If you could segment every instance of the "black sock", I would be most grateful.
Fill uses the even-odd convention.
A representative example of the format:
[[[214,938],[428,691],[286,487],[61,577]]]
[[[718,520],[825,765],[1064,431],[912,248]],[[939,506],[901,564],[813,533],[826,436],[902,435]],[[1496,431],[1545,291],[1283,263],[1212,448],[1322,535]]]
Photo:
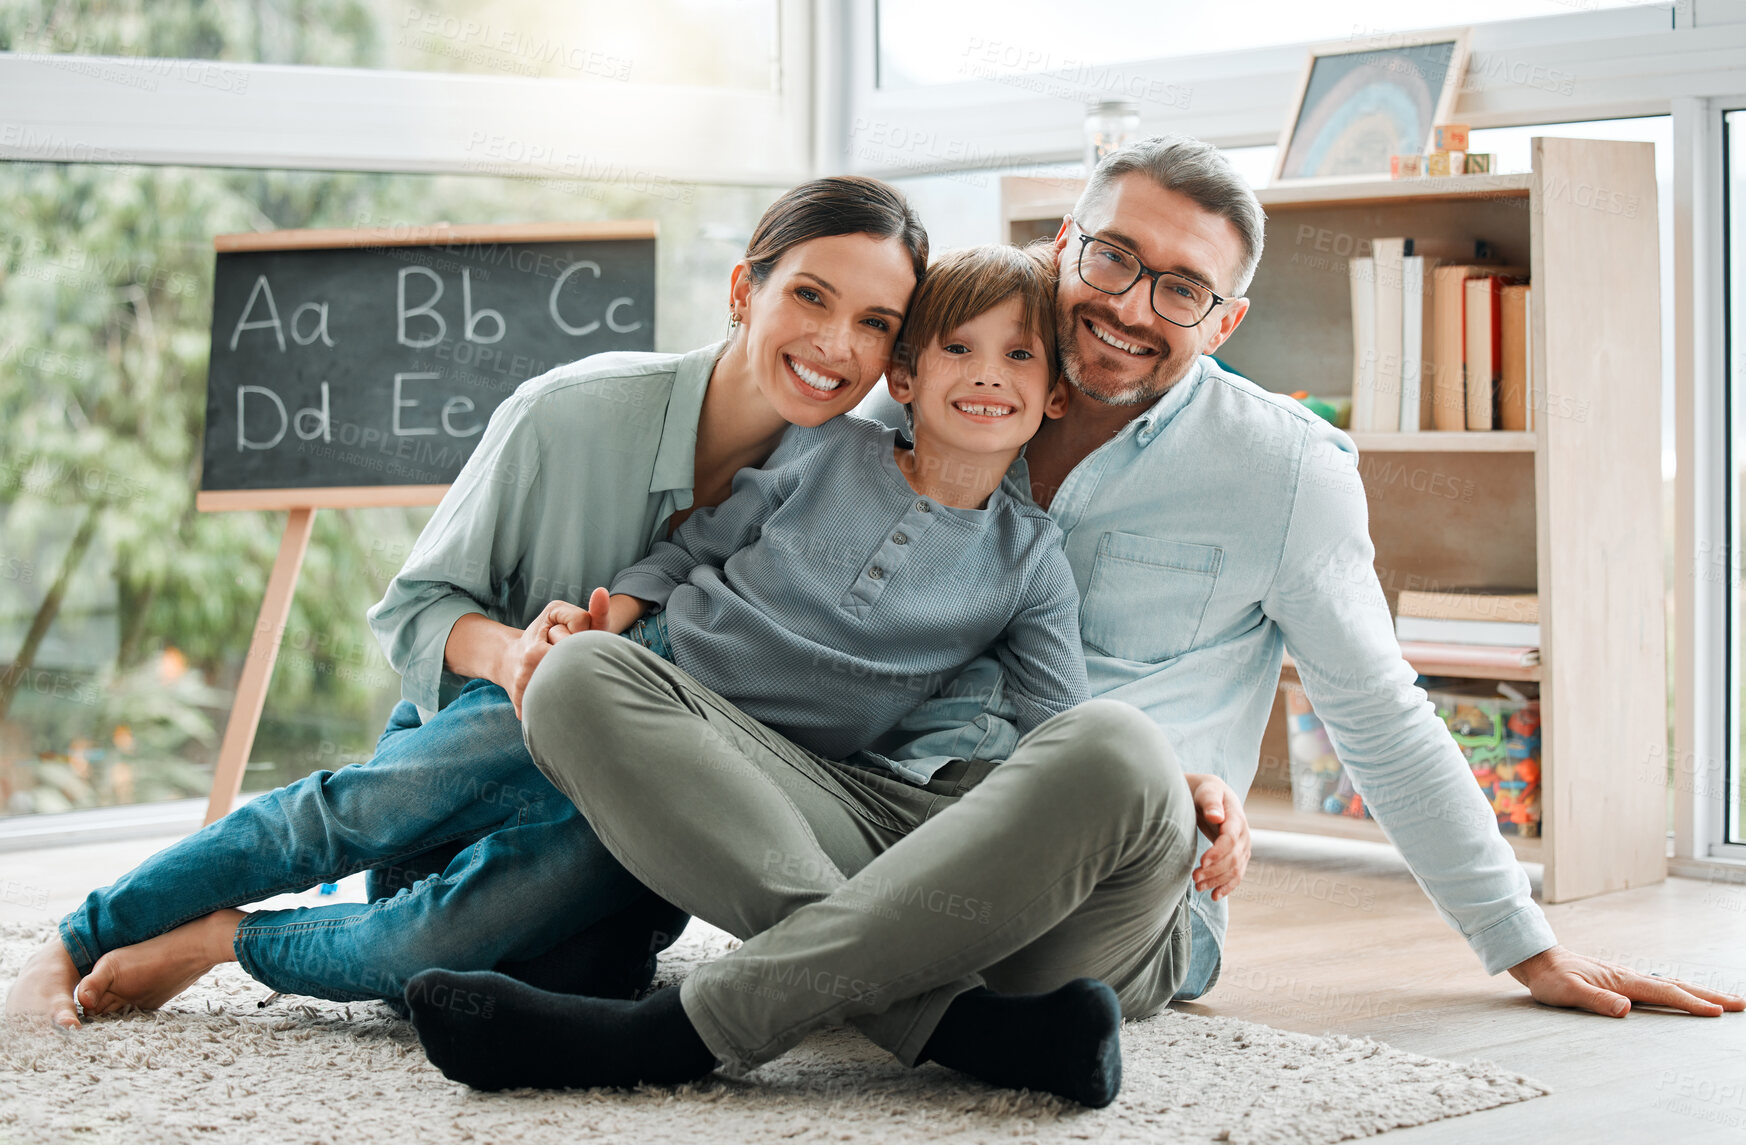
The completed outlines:
[[[934,1061],[999,1087],[1047,1091],[1097,1109],[1111,1104],[1121,1085],[1120,1004],[1113,990],[1099,979],[1083,978],[1041,995],[998,995],[981,986],[955,998],[922,1051],[917,1062]]]
[[[426,1054],[445,1076],[480,1090],[677,1084],[702,1078],[715,1067],[715,1057],[697,1034],[681,1006],[678,987],[664,989],[639,1002],[547,993],[495,972],[457,972],[428,969],[409,980],[404,997]]]
[[[690,919],[687,914],[650,891],[632,905],[528,960],[499,962],[495,970],[540,989],[556,993],[584,995],[597,998],[634,998],[650,985],[656,970],[656,954],[671,945]]]

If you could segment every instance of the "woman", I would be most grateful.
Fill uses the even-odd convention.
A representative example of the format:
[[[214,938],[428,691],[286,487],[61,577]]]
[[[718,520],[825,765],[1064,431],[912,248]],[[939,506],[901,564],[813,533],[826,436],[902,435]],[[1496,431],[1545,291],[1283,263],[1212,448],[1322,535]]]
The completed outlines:
[[[518,715],[532,670],[583,611],[571,601],[634,561],[695,509],[724,501],[739,468],[764,462],[789,424],[817,425],[854,407],[884,372],[912,292],[927,268],[927,236],[900,193],[879,181],[845,176],[805,183],[767,209],[730,281],[728,340],[684,355],[601,354],[526,383],[503,405],[370,620],[404,686],[372,762],[313,775],[253,801],[148,860],[111,887],[93,892],[28,963],[8,996],[7,1010],[77,1027],[75,996],[88,1014],[161,1006],[218,963],[234,959],[270,988],[339,1000],[398,999],[409,976],[427,968],[500,969],[546,988],[628,996],[648,980],[654,951],[670,943],[685,919],[632,880],[527,755]],[[358,872],[410,867],[412,884],[374,902],[245,914],[234,907]],[[461,844],[441,872],[425,874],[424,862]]]

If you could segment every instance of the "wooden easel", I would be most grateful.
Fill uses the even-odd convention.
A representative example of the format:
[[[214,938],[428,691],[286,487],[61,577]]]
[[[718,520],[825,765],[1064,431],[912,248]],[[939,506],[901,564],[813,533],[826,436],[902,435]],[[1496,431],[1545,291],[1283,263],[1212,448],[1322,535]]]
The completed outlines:
[[[448,485],[428,486],[343,487],[325,490],[294,490],[302,504],[286,505],[284,491],[244,492],[198,492],[197,510],[290,509],[225,729],[203,823],[210,824],[228,813],[237,797],[252,749],[301,568],[312,534],[316,508],[417,506],[438,504]]]

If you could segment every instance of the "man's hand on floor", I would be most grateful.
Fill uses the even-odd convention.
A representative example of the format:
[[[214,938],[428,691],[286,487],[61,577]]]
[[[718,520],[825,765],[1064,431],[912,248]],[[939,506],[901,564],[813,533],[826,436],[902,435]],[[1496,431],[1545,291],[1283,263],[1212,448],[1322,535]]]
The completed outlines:
[[[1216,776],[1204,774],[1187,774],[1185,778],[1191,790],[1200,831],[1214,842],[1205,853],[1192,874],[1196,891],[1209,891],[1215,901],[1229,896],[1242,881],[1251,852],[1251,839],[1245,814],[1236,792]]]
[[[1511,967],[1509,972],[1542,1004],[1585,1009],[1604,1016],[1623,1017],[1630,1012],[1633,1002],[1663,1006],[1702,1016],[1718,1016],[1724,1012],[1746,1010],[1746,998],[1658,976],[1640,974],[1620,965],[1585,956],[1556,945]]]

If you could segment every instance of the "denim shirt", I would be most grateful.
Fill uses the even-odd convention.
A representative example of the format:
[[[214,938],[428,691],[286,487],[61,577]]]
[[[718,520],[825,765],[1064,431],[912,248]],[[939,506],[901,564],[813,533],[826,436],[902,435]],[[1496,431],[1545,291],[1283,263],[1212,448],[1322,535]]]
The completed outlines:
[[[1463,757],[1401,656],[1374,562],[1365,495],[1351,439],[1289,398],[1272,394],[1202,358],[1186,376],[1070,472],[1051,503],[1082,598],[1080,622],[1092,695],[1129,702],[1149,714],[1170,738],[1184,771],[1213,773],[1245,796],[1254,778],[1285,650],[1289,646],[1309,698],[1367,806],[1440,912],[1495,974],[1555,944],[1556,940]],[[896,762],[900,774],[926,773],[949,758],[1008,758],[1017,742],[1000,663],[984,656],[875,745],[869,760]],[[1223,946],[1228,904],[1197,894],[1190,904]],[[902,409],[884,397],[864,403],[862,412],[899,425]],[[1029,490],[1028,468],[1021,456],[1011,475]]]

